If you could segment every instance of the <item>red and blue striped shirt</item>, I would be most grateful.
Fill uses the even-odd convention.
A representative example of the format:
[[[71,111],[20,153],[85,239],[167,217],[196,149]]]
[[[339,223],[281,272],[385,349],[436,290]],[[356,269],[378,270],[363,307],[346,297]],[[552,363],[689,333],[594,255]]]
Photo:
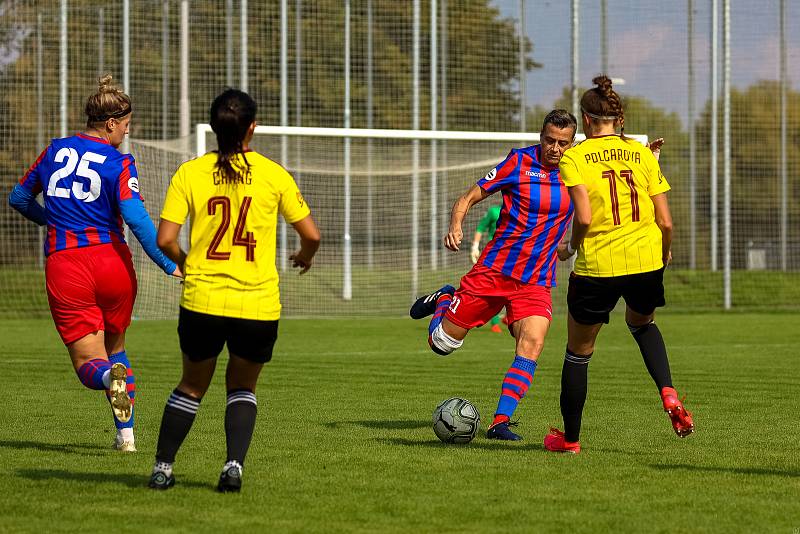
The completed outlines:
[[[141,200],[135,163],[133,157],[128,154],[123,155],[105,140],[78,133],[71,137],[54,139],[20,180],[20,186],[35,195],[43,191],[47,222],[47,238],[45,242],[45,254],[49,255],[56,251],[106,243],[124,243],[123,223],[119,206],[121,201],[132,199]]]
[[[479,260],[482,265],[522,282],[551,287],[556,285],[557,246],[563,238],[571,219],[573,208],[567,190],[560,178],[558,167],[548,167],[540,162],[540,144],[524,148],[512,149],[507,158],[476,183],[487,193],[502,192],[502,208],[493,239],[485,247]]]

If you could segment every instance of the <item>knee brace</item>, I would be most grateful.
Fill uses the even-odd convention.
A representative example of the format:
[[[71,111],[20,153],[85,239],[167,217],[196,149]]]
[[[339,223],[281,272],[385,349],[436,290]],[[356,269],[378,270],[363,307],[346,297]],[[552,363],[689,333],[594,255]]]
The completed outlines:
[[[429,337],[429,344],[431,348],[436,354],[443,355],[448,355],[450,354],[462,346],[464,340],[456,340],[445,332],[444,331],[440,323],[433,331]]]

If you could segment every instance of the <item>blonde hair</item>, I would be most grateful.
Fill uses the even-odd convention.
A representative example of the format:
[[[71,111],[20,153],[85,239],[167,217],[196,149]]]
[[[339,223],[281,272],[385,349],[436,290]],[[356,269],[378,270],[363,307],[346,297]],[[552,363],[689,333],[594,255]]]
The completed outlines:
[[[102,123],[111,118],[121,118],[128,114],[132,111],[131,98],[112,82],[113,78],[111,74],[106,74],[98,79],[98,88],[97,92],[89,96],[86,101],[85,112],[87,116],[87,126],[98,123]]]

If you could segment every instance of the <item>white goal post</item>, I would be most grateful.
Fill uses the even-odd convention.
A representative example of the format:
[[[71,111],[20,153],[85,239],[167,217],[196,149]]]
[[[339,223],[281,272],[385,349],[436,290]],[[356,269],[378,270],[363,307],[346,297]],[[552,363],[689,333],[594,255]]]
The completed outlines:
[[[336,226],[337,234],[333,240],[340,249],[336,261],[341,267],[341,300],[353,300],[353,239],[351,235],[352,209],[352,179],[363,176],[368,193],[363,194],[355,222],[366,220],[364,251],[358,250],[359,258],[371,266],[373,255],[372,221],[381,224],[385,219],[384,214],[374,206],[373,198],[392,203],[408,201],[408,247],[395,252],[393,260],[410,273],[408,299],[414,298],[420,291],[420,256],[430,259],[430,270],[436,271],[449,260],[442,255],[440,230],[445,226],[445,206],[440,181],[442,175],[460,172],[465,177],[456,182],[458,187],[482,176],[490,168],[499,163],[512,147],[525,146],[539,142],[539,132],[493,132],[333,128],[274,126],[256,126],[253,147],[282,164],[297,177],[307,174],[328,177],[341,177],[342,183],[337,188]],[[217,146],[210,124],[196,124],[196,153],[199,157]],[[282,220],[279,225],[278,268],[285,272],[289,249],[286,225]],[[410,200],[398,199],[398,192],[385,189],[397,175],[408,180],[405,190],[399,192]],[[425,188],[430,205],[421,205],[420,198],[422,184]],[[424,237],[420,235],[420,222],[425,223],[430,232]],[[643,135],[630,135],[634,139],[646,145],[648,138]],[[357,142],[362,150],[356,155],[351,149]],[[289,156],[290,148],[295,145],[299,147],[293,157]],[[312,192],[304,190],[311,184],[300,184],[305,196]],[[423,251],[419,245],[424,242],[429,250]],[[581,134],[577,134],[576,142],[586,138]],[[382,175],[388,178],[382,181],[374,178]],[[409,259],[402,258],[407,250]],[[450,163],[446,158],[450,150]],[[451,196],[456,193],[447,189]]]

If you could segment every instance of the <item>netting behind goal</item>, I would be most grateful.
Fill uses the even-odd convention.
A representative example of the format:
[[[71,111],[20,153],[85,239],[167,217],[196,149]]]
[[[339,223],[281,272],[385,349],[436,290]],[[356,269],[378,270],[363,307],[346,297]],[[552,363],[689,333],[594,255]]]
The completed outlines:
[[[334,129],[279,128],[259,127],[251,148],[284,165],[296,179],[324,236],[313,270],[301,277],[292,271],[288,256],[299,245],[294,229],[279,221],[277,256],[284,316],[360,316],[405,314],[414,297],[448,283],[455,285],[470,266],[469,250],[478,220],[491,204],[500,202],[500,194],[474,207],[463,224],[464,239],[460,253],[449,252],[442,245],[453,200],[506,156],[511,147],[528,145],[538,141],[538,134],[507,134],[471,132],[382,132],[383,137],[357,130],[349,132],[360,137],[345,138],[342,131]],[[185,143],[133,141],[131,149],[137,158],[142,189],[150,215],[158,215],[168,182],[187,151]],[[140,282],[136,313],[139,318],[174,317],[181,286],[162,274],[143,254],[137,244],[132,244]],[[216,149],[215,138],[208,127],[199,126],[196,141],[199,152]],[[407,137],[419,134],[452,138],[414,140]],[[559,279],[565,281],[568,273],[563,265],[559,267]],[[557,309],[564,299],[555,297]],[[481,245],[488,243],[484,234]]]

